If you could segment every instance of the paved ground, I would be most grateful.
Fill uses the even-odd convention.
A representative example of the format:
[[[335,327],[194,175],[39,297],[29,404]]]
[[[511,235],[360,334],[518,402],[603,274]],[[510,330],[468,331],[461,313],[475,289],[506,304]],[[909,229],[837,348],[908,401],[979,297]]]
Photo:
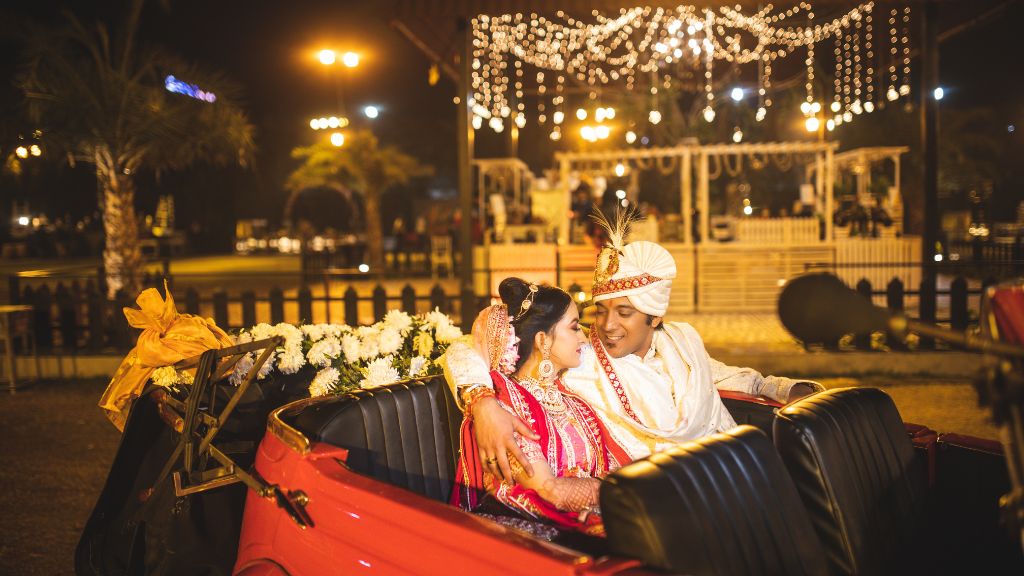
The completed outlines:
[[[51,575],[72,574],[74,547],[102,486],[119,440],[119,433],[101,413],[96,404],[106,383],[103,379],[37,383],[12,396],[4,390],[0,395],[0,542],[0,574]]]

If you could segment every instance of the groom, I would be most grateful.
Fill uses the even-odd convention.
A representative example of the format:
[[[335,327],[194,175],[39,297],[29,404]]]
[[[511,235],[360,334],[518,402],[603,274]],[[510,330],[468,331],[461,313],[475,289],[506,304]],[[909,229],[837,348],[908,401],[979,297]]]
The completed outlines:
[[[734,427],[735,423],[715,390],[739,391],[787,402],[821,389],[818,384],[762,375],[752,369],[728,366],[709,357],[699,334],[688,323],[663,321],[677,265],[669,252],[659,245],[645,240],[623,245],[622,236],[610,230],[611,243],[599,255],[592,295],[597,308],[588,346],[583,346],[581,366],[566,371],[561,378],[570,391],[584,398],[596,411],[611,435],[635,460],[671,446]],[[529,426],[503,409],[493,397],[484,396],[472,404],[472,418],[483,467],[507,479],[511,478],[507,454],[511,453],[532,476],[532,469],[513,438],[513,433],[535,438]],[[487,364],[471,345],[461,341],[451,344],[442,362],[450,385],[460,402],[480,386],[491,386]]]

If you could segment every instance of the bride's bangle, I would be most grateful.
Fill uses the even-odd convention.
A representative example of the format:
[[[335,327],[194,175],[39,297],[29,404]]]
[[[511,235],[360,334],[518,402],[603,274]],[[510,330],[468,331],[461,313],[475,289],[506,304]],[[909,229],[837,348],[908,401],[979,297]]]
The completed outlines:
[[[472,409],[479,400],[486,397],[494,397],[495,393],[493,389],[485,386],[476,386],[463,393],[462,397],[465,408],[464,413],[467,416],[472,417]]]

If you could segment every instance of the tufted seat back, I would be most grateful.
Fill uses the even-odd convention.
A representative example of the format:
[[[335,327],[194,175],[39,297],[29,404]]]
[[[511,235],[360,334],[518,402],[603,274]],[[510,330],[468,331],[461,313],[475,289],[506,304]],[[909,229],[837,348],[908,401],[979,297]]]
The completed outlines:
[[[826,574],[826,564],[813,529],[795,489],[767,435],[751,426],[740,426],[728,432],[681,445],[625,466],[610,475],[601,486],[600,501],[611,552],[641,560],[645,565],[675,573],[729,575]]]
[[[452,488],[459,446],[458,436],[462,415],[456,407],[443,377],[439,376],[425,380],[405,382],[373,389],[359,390],[308,406],[293,417],[292,425],[313,440],[348,449],[349,453],[346,463],[352,470],[410,490],[436,500],[447,502]]]
[[[926,513],[927,473],[922,461],[917,458],[900,416],[891,398],[881,390],[870,388],[849,388],[825,391],[800,400],[779,410],[774,425],[775,444],[793,479],[823,546],[833,574],[882,574],[915,571],[907,554],[915,551]]]

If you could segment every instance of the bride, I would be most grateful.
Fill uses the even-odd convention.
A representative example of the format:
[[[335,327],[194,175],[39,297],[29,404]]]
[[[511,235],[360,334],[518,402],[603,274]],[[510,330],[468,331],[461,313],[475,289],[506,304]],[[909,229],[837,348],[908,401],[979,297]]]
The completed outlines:
[[[473,326],[474,343],[489,364],[493,388],[480,386],[464,392],[466,420],[463,424],[461,453],[457,475],[460,485],[453,494],[452,503],[473,511],[484,494],[527,517],[552,522],[557,526],[603,536],[604,530],[597,507],[600,479],[629,460],[624,450],[609,437],[593,410],[579,397],[569,392],[560,381],[560,373],[581,363],[581,346],[585,340],[579,321],[578,311],[569,294],[558,288],[527,283],[519,278],[506,278],[498,288],[502,302],[482,311]],[[514,438],[534,469],[531,477],[512,457],[514,483],[509,483],[483,469],[469,417],[474,402],[493,394],[503,408],[531,425],[534,438],[516,434]]]

